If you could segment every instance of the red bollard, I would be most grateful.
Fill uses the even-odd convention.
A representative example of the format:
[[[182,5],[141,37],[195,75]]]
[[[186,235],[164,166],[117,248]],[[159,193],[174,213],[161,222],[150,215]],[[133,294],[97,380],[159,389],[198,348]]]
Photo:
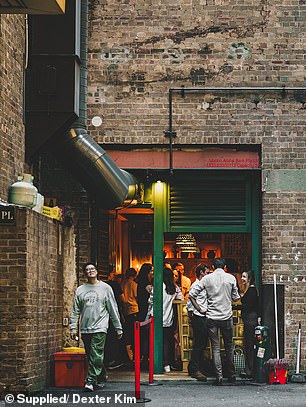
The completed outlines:
[[[153,378],[154,368],[154,316],[151,317],[150,329],[149,336],[150,334],[149,341],[149,384],[152,384],[154,380]]]
[[[140,399],[140,323],[141,322],[137,321],[134,324],[134,348],[135,346],[134,353],[135,373],[135,395],[136,399]]]
[[[134,326],[134,355],[135,377],[135,391],[136,403],[143,403],[151,401],[151,399],[145,398],[140,398],[140,327],[150,324],[150,328],[149,351],[149,384],[153,385],[154,359],[154,319],[153,317],[148,320],[143,322],[135,321]]]

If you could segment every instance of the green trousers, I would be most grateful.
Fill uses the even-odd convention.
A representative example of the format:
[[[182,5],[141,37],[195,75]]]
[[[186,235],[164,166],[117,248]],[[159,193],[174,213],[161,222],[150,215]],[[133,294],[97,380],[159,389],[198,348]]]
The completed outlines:
[[[82,334],[82,338],[84,345],[88,361],[88,371],[86,379],[86,383],[96,384],[100,381],[105,381],[106,373],[103,361],[104,359],[104,350],[106,337],[106,333],[98,332],[99,333],[87,334]]]

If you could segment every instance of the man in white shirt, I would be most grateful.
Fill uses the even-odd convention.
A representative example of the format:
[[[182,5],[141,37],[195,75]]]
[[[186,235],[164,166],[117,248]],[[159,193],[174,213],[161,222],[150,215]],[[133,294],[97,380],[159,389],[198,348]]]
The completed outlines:
[[[195,300],[194,306],[200,313],[205,313],[205,309],[202,309],[197,302],[197,298],[201,291],[205,289],[207,296],[207,308],[206,315],[207,319],[208,335],[212,346],[213,360],[216,376],[216,385],[222,385],[223,379],[222,365],[221,360],[220,343],[218,335],[219,329],[223,339],[225,349],[228,374],[229,374],[228,381],[233,384],[236,379],[234,374],[235,370],[233,361],[234,347],[233,348],[232,331],[233,324],[232,317],[232,301],[237,301],[240,297],[237,286],[235,277],[230,274],[226,273],[226,267],[224,259],[216,258],[213,263],[214,272],[203,277],[199,284],[190,291],[189,296]]]
[[[195,307],[192,302],[193,298],[188,298],[186,306],[193,333],[193,346],[192,351],[191,358],[189,362],[188,369],[189,375],[199,381],[207,381],[206,377],[200,370],[200,364],[203,358],[203,352],[207,345],[208,337],[206,315],[198,311]],[[202,279],[209,271],[209,267],[203,264],[199,264],[196,268],[195,272],[196,274],[196,278],[195,282],[191,285],[191,289],[197,286]],[[202,290],[197,297],[197,303],[203,310],[207,308],[207,300],[206,291]]]

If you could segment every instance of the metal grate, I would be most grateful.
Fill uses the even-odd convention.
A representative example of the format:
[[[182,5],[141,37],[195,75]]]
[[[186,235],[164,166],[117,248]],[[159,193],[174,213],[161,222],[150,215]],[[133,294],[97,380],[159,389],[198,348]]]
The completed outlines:
[[[206,179],[202,177],[191,177],[177,180],[170,185],[170,205],[169,209],[171,230],[187,229],[194,230],[217,227],[227,227],[247,229],[248,225],[248,212],[247,185],[246,180],[242,179],[223,180],[221,179]]]

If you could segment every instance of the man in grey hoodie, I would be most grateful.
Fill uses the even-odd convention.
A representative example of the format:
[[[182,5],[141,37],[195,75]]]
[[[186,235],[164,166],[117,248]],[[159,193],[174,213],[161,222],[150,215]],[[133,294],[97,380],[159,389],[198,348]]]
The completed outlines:
[[[77,288],[74,298],[70,319],[70,324],[71,338],[76,340],[78,323],[79,321],[81,335],[88,360],[88,371],[85,383],[85,391],[94,391],[98,386],[98,382],[99,378],[105,371],[103,362],[105,341],[110,317],[119,340],[123,333],[117,305],[114,296],[112,288],[107,284],[98,280],[98,274],[96,266],[92,263],[86,263],[83,268],[84,273],[88,281]]]

